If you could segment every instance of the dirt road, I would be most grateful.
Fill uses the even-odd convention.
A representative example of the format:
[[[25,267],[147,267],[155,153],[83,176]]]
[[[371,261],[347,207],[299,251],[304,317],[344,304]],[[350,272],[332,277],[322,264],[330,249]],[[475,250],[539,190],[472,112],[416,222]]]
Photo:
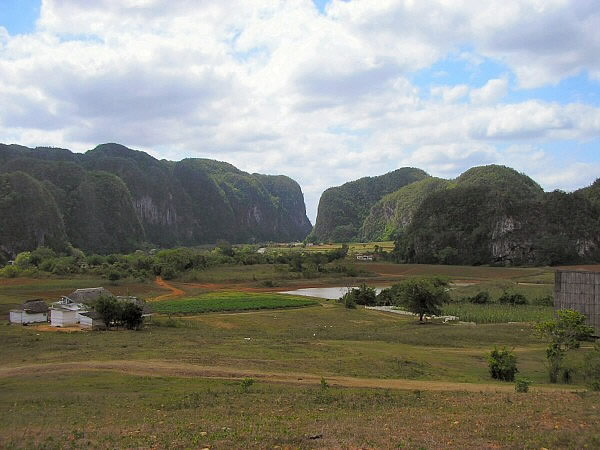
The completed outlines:
[[[109,371],[132,375],[151,376],[196,377],[234,380],[246,378],[251,378],[261,381],[305,385],[318,385],[321,381],[321,375],[301,373],[288,373],[266,372],[226,366],[203,366],[164,360],[147,360],[141,361],[131,360],[93,361],[35,364],[0,368],[0,377],[14,377],[34,374],[39,375],[70,372],[101,371]],[[514,392],[514,386],[510,384],[487,384],[413,380],[401,379],[385,379],[361,378],[338,376],[327,376],[326,381],[333,386],[409,390],[442,391],[495,392]],[[566,392],[572,392],[574,388],[532,387],[533,391]]]

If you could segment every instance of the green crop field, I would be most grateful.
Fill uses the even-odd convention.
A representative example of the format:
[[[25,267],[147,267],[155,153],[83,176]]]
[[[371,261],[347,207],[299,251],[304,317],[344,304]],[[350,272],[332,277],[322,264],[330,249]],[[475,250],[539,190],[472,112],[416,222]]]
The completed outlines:
[[[204,294],[197,297],[174,300],[165,300],[152,303],[152,308],[154,312],[166,314],[190,314],[210,312],[237,311],[290,308],[301,307],[320,304],[318,301],[309,299],[303,297],[269,293],[226,292]]]
[[[488,304],[479,305],[467,303],[451,303],[443,306],[442,311],[444,315],[450,315],[457,316],[463,321],[481,323],[497,323],[520,322],[534,322],[550,320],[554,317],[554,308],[550,306],[522,305]]]

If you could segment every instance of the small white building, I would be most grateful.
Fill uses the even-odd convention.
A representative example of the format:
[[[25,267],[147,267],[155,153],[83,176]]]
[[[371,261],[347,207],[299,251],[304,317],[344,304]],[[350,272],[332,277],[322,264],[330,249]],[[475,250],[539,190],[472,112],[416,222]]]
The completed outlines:
[[[48,314],[49,308],[45,301],[38,299],[28,301],[23,304],[22,309],[15,309],[10,311],[9,318],[10,322],[19,324],[40,323],[48,322]]]
[[[358,260],[365,261],[373,261],[373,256],[371,255],[366,255],[360,254],[356,256],[357,261]]]
[[[52,304],[50,314],[50,326],[62,327],[75,325],[80,322],[80,318],[79,313],[88,312],[88,308],[85,304],[75,302],[68,297],[63,296],[60,301]]]
[[[87,312],[82,312],[78,313],[80,326],[83,328],[95,330],[100,329],[105,329],[106,326],[100,314],[95,311],[89,311]]]

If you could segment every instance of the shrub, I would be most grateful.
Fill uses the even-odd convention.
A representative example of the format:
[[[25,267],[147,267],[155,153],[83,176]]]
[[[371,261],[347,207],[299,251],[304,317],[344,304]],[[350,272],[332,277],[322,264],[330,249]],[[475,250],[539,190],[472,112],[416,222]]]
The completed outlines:
[[[518,371],[516,363],[517,359],[513,352],[504,348],[500,351],[495,347],[488,356],[488,362],[490,374],[492,378],[504,381],[514,381],[515,375]]]
[[[346,293],[340,300],[340,301],[344,303],[347,308],[355,308],[356,303],[357,304],[369,306],[372,306],[376,304],[376,292],[374,288],[369,287],[365,284],[363,284],[358,288],[353,288]]]
[[[243,392],[246,393],[248,392],[250,388],[254,383],[254,379],[252,378],[245,378],[241,381],[240,385]]]
[[[15,266],[9,265],[0,270],[0,276],[2,276],[8,278],[14,278],[20,275],[20,270]]]
[[[530,380],[526,378],[519,377],[516,381],[515,386],[515,391],[520,393],[524,393],[528,392],[530,384],[531,384],[531,380]]]
[[[550,341],[546,351],[549,377],[551,383],[556,383],[562,370],[562,379],[567,382],[571,379],[571,371],[565,372],[563,363],[566,353],[570,350],[579,348],[581,341],[589,340],[593,332],[593,328],[585,324],[586,316],[574,310],[564,309],[556,312],[558,316],[556,319],[536,324],[537,333],[542,337]]]
[[[490,302],[490,296],[488,292],[486,291],[481,291],[474,296],[469,298],[469,302],[475,304],[486,304]]]
[[[533,300],[532,304],[539,306],[554,306],[554,299],[552,295],[548,295],[541,297],[537,297]]]
[[[518,305],[523,305],[528,303],[526,297],[519,293],[510,293],[505,291],[499,299],[499,303],[503,304]]]
[[[600,341],[597,341],[594,346],[593,350],[586,354],[584,362],[584,371],[586,384],[594,391],[600,391]]]

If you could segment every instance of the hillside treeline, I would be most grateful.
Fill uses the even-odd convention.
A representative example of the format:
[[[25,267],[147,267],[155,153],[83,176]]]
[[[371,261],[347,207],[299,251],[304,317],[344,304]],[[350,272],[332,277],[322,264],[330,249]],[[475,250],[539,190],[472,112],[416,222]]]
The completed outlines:
[[[223,239],[233,242],[288,241],[304,239],[312,227],[306,215],[303,195],[298,184],[288,177],[245,173],[227,163],[205,159],[186,159],[176,162],[156,159],[146,153],[132,150],[117,144],[103,144],[83,154],[55,148],[30,148],[13,145],[0,145],[0,250],[13,258],[19,252],[47,246],[63,252],[69,244],[86,252],[103,254],[131,252],[145,243],[158,247],[193,246]]]
[[[321,198],[316,225],[310,238],[321,241],[335,241],[341,234],[348,240],[396,240],[396,248],[393,257],[400,262],[456,264],[548,265],[600,261],[600,181],[596,181],[592,186],[570,193],[558,191],[546,192],[532,179],[508,167],[491,165],[470,169],[454,180],[446,180],[425,175],[371,202],[367,212],[365,205],[350,218],[339,214],[330,214],[330,204],[351,199],[356,193],[369,189],[369,179],[363,179],[330,189]],[[371,192],[381,191],[377,185]],[[415,169],[401,169],[410,173]]]

